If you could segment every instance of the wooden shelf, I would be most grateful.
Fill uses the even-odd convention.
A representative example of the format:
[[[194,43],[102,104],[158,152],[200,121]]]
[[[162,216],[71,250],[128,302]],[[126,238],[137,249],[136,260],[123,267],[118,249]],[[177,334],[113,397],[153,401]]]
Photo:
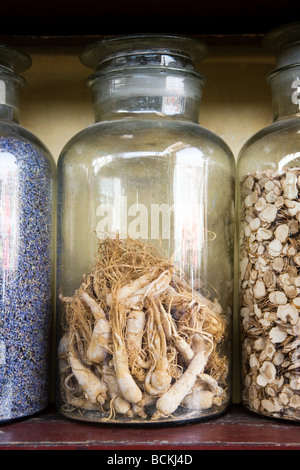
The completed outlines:
[[[42,414],[16,422],[7,423],[0,426],[0,450],[81,450],[132,451],[147,450],[151,452],[164,451],[168,450],[172,452],[185,450],[190,452],[197,450],[300,450],[300,430],[299,423],[270,419],[255,415],[239,405],[233,405],[229,411],[221,417],[208,421],[181,426],[159,427],[129,427],[91,424],[69,420],[59,414],[52,407]]]

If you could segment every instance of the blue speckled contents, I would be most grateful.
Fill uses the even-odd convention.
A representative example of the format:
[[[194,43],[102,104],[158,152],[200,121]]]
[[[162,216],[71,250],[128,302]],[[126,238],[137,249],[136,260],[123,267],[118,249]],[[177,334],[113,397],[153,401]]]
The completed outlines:
[[[0,422],[30,415],[42,410],[49,403],[49,340],[51,289],[52,206],[52,176],[50,163],[44,154],[30,143],[11,137],[0,137],[0,315]]]

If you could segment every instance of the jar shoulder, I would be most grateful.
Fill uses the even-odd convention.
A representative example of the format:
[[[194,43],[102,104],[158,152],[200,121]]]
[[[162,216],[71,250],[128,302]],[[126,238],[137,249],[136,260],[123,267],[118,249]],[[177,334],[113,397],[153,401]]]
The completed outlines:
[[[268,162],[276,164],[285,156],[299,149],[300,139],[300,121],[299,117],[294,119],[288,119],[277,121],[262,129],[249,138],[242,147],[237,158],[238,166],[242,166],[245,160],[250,159],[254,162],[260,163],[263,157],[265,163]]]
[[[146,151],[156,152],[161,154],[172,153],[181,146],[182,148],[193,147],[202,150],[203,155],[211,157],[216,153],[229,160],[230,164],[234,164],[234,157],[228,145],[218,136],[211,131],[195,123],[183,121],[159,120],[122,120],[96,123],[89,126],[78,133],[65,145],[59,157],[58,163],[60,165],[70,159],[75,159],[86,158],[87,155],[98,156],[96,157],[127,152]]]
[[[42,141],[30,131],[25,128],[19,124],[12,122],[0,122],[0,142],[2,139],[2,147],[7,145],[7,149],[12,153],[14,147],[10,145],[10,141],[18,141],[31,146],[31,148],[37,151],[40,158],[45,158],[48,162],[54,174],[56,166],[53,155]]]

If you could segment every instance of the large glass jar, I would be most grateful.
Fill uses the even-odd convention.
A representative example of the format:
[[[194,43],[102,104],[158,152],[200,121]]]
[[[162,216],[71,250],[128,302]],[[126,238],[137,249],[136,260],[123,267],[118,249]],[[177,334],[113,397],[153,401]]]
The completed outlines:
[[[178,422],[217,416],[228,408],[231,397],[231,349],[234,159],[226,144],[218,137],[198,124],[199,108],[204,77],[195,70],[194,62],[202,58],[207,50],[203,43],[179,37],[155,36],[117,37],[87,46],[81,54],[82,63],[95,69],[88,82],[93,94],[96,122],[72,138],[63,149],[58,162],[58,370],[58,407],[65,416],[75,419],[108,423],[149,423]]]
[[[44,409],[49,404],[49,368],[50,326],[53,301],[51,299],[52,290],[53,226],[53,198],[56,192],[53,187],[55,178],[55,163],[49,152],[37,138],[19,124],[19,92],[26,80],[18,74],[31,66],[31,58],[22,51],[0,44],[0,256],[1,260],[0,271],[0,422],[6,421],[31,415]]]
[[[273,417],[300,421],[300,241],[300,201],[299,197],[300,175],[300,23],[275,29],[266,36],[266,42],[277,48],[276,69],[268,75],[268,81],[271,87],[273,104],[274,122],[256,134],[245,144],[240,153],[238,161],[238,176],[240,188],[240,298],[243,386],[243,403],[254,412]]]

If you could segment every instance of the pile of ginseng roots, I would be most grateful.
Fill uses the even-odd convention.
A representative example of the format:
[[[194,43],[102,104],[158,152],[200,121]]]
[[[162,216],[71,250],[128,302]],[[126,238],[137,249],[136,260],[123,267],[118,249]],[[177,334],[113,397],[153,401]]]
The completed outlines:
[[[179,408],[199,411],[224,404],[226,396],[226,378],[228,370],[228,360],[225,354],[221,355],[220,346],[224,341],[226,323],[218,301],[211,301],[190,287],[182,272],[178,271],[169,259],[162,258],[152,246],[133,239],[106,238],[100,242],[94,267],[89,275],[84,276],[82,284],[72,297],[60,297],[65,306],[64,333],[60,341],[58,350],[61,394],[65,410],[72,411],[76,409],[81,413],[87,410],[97,410],[104,414],[104,419],[127,417],[149,418],[147,410],[152,409],[150,419],[155,420],[171,416]]]

